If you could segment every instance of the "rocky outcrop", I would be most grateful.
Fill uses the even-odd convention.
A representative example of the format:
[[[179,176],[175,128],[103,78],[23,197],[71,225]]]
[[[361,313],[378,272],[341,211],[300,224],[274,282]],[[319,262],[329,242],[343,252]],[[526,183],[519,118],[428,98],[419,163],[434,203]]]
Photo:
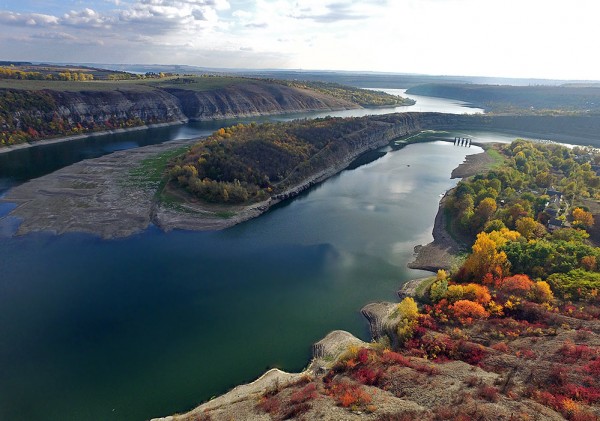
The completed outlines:
[[[362,315],[366,318],[369,323],[370,332],[373,339],[376,340],[382,337],[398,323],[398,319],[394,320],[393,314],[395,309],[397,308],[397,304],[388,302],[379,302],[377,303],[372,303],[368,304],[361,309]]]
[[[54,97],[57,108],[50,112],[56,112],[59,116],[64,117],[73,122],[90,123],[101,125],[113,118],[117,121],[140,120],[145,123],[154,123],[178,121],[186,121],[188,117],[183,113],[179,100],[166,92],[160,90],[140,91],[114,90],[116,91],[100,91],[66,92],[46,91]]]
[[[197,91],[181,89],[165,89],[179,101],[183,113],[191,120],[205,120],[287,113],[322,110],[332,110],[360,108],[357,104],[328,96],[318,92],[259,81],[250,81],[217,89],[205,91]]]
[[[258,80],[249,80],[209,90],[180,89],[138,84],[126,85],[119,89],[98,85],[89,90],[76,91],[47,89],[36,91],[9,89],[0,89],[0,102],[5,109],[0,109],[0,131],[21,132],[31,140],[51,137],[75,135],[89,132],[129,128],[154,124],[242,117],[311,111],[361,108],[356,104],[307,89],[301,89]]]

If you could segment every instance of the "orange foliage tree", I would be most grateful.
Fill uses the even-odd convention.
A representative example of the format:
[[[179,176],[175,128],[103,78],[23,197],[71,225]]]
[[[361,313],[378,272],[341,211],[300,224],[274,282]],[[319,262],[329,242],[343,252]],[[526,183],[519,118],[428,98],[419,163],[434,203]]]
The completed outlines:
[[[474,320],[488,318],[489,314],[484,308],[481,304],[468,300],[459,300],[450,307],[454,316],[460,323],[467,325],[472,324]]]

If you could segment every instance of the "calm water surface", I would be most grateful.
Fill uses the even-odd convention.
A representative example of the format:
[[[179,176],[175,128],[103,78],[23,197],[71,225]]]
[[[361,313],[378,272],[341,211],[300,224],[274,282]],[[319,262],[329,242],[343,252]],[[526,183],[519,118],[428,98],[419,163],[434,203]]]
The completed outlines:
[[[395,300],[395,291],[407,280],[427,273],[406,268],[415,245],[431,242],[431,231],[440,195],[455,184],[448,176],[467,154],[479,152],[480,148],[462,148],[438,141],[391,151],[374,162],[343,172],[292,201],[282,204],[261,217],[220,232],[161,232],[154,228],[126,239],[106,241],[84,234],[9,236],[15,222],[6,217],[0,223],[0,284],[0,419],[89,420],[139,420],[191,409],[194,405],[239,383],[257,378],[268,366],[293,371],[301,370],[309,361],[311,344],[333,329],[344,329],[368,340],[367,325],[358,312],[363,305],[376,300]],[[4,189],[84,158],[98,156],[114,150],[179,138],[192,137],[211,132],[223,122],[180,126],[91,139],[77,143],[38,147],[0,156],[0,177]],[[494,139],[494,134],[480,134],[481,139]],[[10,205],[4,205],[0,212],[8,213]]]

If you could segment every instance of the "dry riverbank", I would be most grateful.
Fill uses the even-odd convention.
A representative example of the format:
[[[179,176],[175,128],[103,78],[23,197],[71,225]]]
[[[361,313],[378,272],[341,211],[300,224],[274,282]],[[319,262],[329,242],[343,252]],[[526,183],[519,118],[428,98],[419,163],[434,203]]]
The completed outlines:
[[[169,159],[174,156],[185,152],[185,148],[198,140],[176,141],[113,153],[99,158],[83,161],[14,188],[7,193],[3,200],[19,205],[9,214],[23,220],[16,234],[24,234],[36,231],[48,231],[60,234],[67,232],[82,232],[95,234],[108,239],[128,236],[143,231],[152,223],[166,231],[174,229],[199,230],[216,230],[226,228],[260,215],[279,202],[291,198],[347,168],[350,163],[365,152],[383,147],[396,138],[420,131],[421,117],[408,115],[398,115],[394,122],[374,121],[369,132],[360,131],[348,133],[344,139],[345,147],[339,154],[333,155],[327,167],[297,179],[290,187],[262,202],[241,206],[209,204],[185,195],[174,199],[161,197],[164,170]]]
[[[440,201],[439,208],[436,216],[432,233],[434,241],[424,246],[420,245],[415,247],[416,257],[414,261],[408,264],[410,268],[430,271],[435,272],[439,269],[450,270],[455,263],[457,258],[456,256],[465,250],[450,234],[447,229],[449,222],[445,210],[445,204],[448,193],[446,193]],[[451,178],[463,178],[475,175],[490,168],[496,162],[486,151],[478,154],[468,155],[465,159],[465,161],[452,171]]]

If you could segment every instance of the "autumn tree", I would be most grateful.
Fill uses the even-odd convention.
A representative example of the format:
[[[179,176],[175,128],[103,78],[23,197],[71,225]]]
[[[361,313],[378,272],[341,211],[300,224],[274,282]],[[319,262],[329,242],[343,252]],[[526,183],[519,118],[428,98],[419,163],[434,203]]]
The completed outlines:
[[[414,329],[418,323],[419,312],[415,300],[411,297],[406,297],[397,305],[397,312],[400,318],[397,329],[398,337],[400,342],[403,343],[413,337]]]
[[[472,253],[466,260],[463,266],[465,274],[469,279],[475,279],[481,281],[486,273],[491,273],[496,277],[500,277],[504,274],[508,273],[509,265],[506,253],[502,251],[498,251],[498,245],[494,238],[495,236],[499,240],[505,238],[495,230],[491,233],[480,232],[477,236],[476,240],[472,247]]]
[[[539,281],[530,287],[528,298],[532,301],[541,304],[550,303],[555,299],[550,286],[547,282],[543,281]]]
[[[537,238],[541,238],[546,234],[546,230],[544,226],[530,217],[523,217],[518,219],[516,223],[516,229],[521,235],[527,239]]]
[[[489,314],[484,308],[481,304],[468,300],[459,300],[450,307],[450,308],[453,313],[455,318],[461,323],[465,325],[470,325],[476,320],[488,318]]]
[[[498,290],[507,295],[511,295],[517,297],[524,298],[530,291],[534,285],[534,282],[526,275],[522,274],[518,274],[513,276],[502,279],[498,284]]]
[[[429,296],[432,302],[437,302],[445,296],[448,289],[448,274],[445,270],[441,269],[437,271],[436,279],[430,288]]]
[[[592,213],[586,211],[581,208],[577,207],[573,209],[572,214],[574,220],[573,223],[576,226],[587,228],[591,228],[594,224],[594,219]]]

